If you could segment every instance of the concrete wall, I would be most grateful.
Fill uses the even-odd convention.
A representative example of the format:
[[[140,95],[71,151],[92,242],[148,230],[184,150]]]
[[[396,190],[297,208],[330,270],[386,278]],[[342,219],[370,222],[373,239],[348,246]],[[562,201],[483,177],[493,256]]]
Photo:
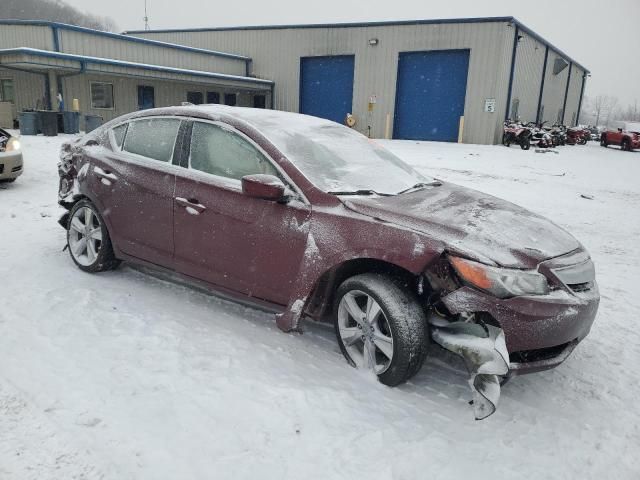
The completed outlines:
[[[189,32],[153,32],[135,33],[136,36],[247,55],[253,58],[252,73],[259,77],[276,81],[275,108],[295,112],[299,111],[300,57],[312,56],[354,54],[355,58],[353,112],[359,120],[357,128],[364,133],[371,124],[373,137],[384,137],[386,115],[394,115],[398,58],[400,52],[448,49],[471,49],[465,111],[465,125],[463,141],[470,143],[497,143],[501,135],[506,104],[514,31],[514,27],[505,22],[488,23],[422,24],[375,26],[272,29],[253,29]],[[497,106],[495,113],[484,113],[484,101],[488,98],[496,98]],[[372,116],[368,114],[368,100],[371,95],[378,96]],[[369,39],[378,38],[377,46],[369,46]]]

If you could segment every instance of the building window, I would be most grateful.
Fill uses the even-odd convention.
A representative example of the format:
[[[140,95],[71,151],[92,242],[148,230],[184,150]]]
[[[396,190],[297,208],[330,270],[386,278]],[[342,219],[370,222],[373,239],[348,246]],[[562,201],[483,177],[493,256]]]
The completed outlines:
[[[136,88],[138,88],[138,110],[150,109],[155,107],[155,90],[153,86],[140,85]]]
[[[216,92],[208,91],[206,95],[207,104],[219,104],[220,102],[220,96],[219,92]]]
[[[203,93],[201,92],[194,91],[190,91],[188,92],[187,93],[187,102],[188,102],[194,105],[199,105],[204,103],[203,100]]]
[[[94,109],[114,109],[114,105],[113,84],[100,82],[90,82],[91,106]]]
[[[0,82],[0,101],[6,102],[10,102],[15,103],[13,79],[2,79]]]
[[[234,93],[230,94],[225,94],[224,97],[224,101],[225,105],[232,106],[236,106],[237,102],[237,95]]]
[[[259,108],[263,109],[266,108],[266,96],[264,95],[254,95],[253,100],[253,107],[255,108]]]

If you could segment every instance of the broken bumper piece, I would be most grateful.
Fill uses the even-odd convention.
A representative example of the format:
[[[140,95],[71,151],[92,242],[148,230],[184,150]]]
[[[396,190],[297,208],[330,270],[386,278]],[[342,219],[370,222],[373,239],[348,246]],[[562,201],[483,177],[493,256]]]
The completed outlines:
[[[504,332],[499,328],[489,325],[484,325],[459,321],[451,322],[434,314],[429,317],[432,339],[442,347],[462,357],[470,376],[469,383],[473,392],[473,406],[476,420],[481,420],[493,414],[496,410],[500,396],[500,378],[509,374],[509,356],[506,346]]]

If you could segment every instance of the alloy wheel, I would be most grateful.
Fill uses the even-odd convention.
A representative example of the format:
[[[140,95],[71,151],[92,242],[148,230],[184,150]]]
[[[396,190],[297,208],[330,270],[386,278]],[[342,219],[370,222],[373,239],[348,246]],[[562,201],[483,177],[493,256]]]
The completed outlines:
[[[359,368],[364,368],[372,370],[378,375],[384,373],[389,367],[392,362],[394,349],[394,342],[388,320],[377,301],[369,295],[361,291],[351,290],[344,295],[340,301],[338,309],[338,329],[341,340],[352,362]]]
[[[95,263],[102,247],[102,227],[98,216],[88,207],[83,207],[76,210],[69,224],[68,242],[71,253],[76,261],[83,266],[89,266]]]

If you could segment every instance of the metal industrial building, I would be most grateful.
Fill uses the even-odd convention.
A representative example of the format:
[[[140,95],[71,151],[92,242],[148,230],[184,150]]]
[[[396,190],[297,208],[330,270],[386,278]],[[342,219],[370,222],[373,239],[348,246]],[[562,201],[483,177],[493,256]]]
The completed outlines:
[[[175,105],[188,100],[198,103],[213,102],[247,106],[269,106],[273,81],[248,77],[248,71],[251,61],[250,57],[126,36],[58,23],[38,21],[0,20],[0,102],[11,105],[11,116],[3,123],[12,122],[18,112],[28,109],[58,109],[57,94],[61,93],[66,108],[70,110],[73,99],[78,99],[81,113],[99,115],[106,121],[137,109]]]
[[[275,108],[321,116],[343,122],[347,113],[352,113],[357,121],[355,128],[371,136],[491,144],[500,141],[503,121],[508,118],[574,125],[578,122],[585,81],[590,71],[512,17],[313,25],[268,26],[174,30],[131,31],[124,34],[140,38],[159,40],[206,49],[215,49],[251,57],[249,76],[270,79],[275,82]]]

